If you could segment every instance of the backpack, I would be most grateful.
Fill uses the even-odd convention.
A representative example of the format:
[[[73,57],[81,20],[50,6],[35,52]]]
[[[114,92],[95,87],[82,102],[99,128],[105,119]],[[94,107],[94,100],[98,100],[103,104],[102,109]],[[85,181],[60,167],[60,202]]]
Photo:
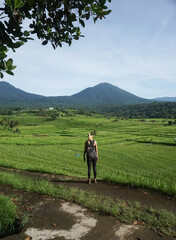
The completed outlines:
[[[91,159],[92,160],[97,160],[97,156],[96,149],[94,145],[95,141],[93,140],[94,141],[90,141],[90,145],[88,142],[87,149],[87,158]]]

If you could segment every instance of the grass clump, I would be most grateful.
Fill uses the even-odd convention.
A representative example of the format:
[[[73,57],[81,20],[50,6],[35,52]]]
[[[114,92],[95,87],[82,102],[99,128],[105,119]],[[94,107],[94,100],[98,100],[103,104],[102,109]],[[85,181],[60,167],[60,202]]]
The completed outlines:
[[[115,200],[105,196],[100,196],[93,192],[88,192],[71,187],[71,188],[61,185],[54,185],[48,181],[42,180],[33,179],[15,174],[9,173],[0,173],[0,183],[5,185],[9,185],[19,189],[23,189],[32,192],[36,192],[40,194],[44,194],[49,195],[53,197],[64,199],[81,205],[93,211],[103,214],[110,215],[116,217],[119,221],[131,224],[135,222],[141,225],[145,225],[147,228],[159,231],[163,233],[168,236],[176,237],[176,216],[173,214],[165,210],[160,211],[155,209],[144,206],[137,202],[125,202],[121,200]]]
[[[2,195],[0,195],[0,237],[2,237],[8,233],[10,233],[14,231],[14,227],[17,216],[17,209],[15,205],[11,202],[10,198],[6,197]]]

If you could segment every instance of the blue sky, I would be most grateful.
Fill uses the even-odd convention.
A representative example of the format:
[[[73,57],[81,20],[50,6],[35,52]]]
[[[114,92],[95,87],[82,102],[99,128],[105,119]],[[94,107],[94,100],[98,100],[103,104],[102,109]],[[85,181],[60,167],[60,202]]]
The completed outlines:
[[[110,7],[113,11],[105,20],[101,20],[94,24],[92,20],[88,21],[85,28],[81,32],[86,36],[78,41],[74,41],[71,47],[65,45],[61,48],[53,49],[50,45],[42,46],[40,40],[31,41],[26,44],[17,50],[15,54],[11,54],[8,56],[13,57],[16,68],[14,77],[6,75],[3,80],[9,82],[14,86],[28,92],[49,96],[71,95],[91,86],[104,82],[108,82],[134,94],[141,97],[149,98],[169,96],[176,96],[176,0],[112,0]]]

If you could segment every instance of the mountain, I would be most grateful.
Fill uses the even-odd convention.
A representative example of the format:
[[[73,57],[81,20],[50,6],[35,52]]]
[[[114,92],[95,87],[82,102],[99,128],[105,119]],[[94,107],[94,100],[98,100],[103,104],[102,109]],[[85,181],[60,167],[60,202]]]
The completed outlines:
[[[23,100],[31,100],[44,98],[44,96],[28,93],[17,88],[16,88],[10,84],[6,82],[2,81],[0,83],[0,98],[1,102],[3,100],[7,101],[11,100],[15,101],[18,100],[16,101]]]
[[[112,85],[108,83],[102,83],[90,88],[86,88],[86,89],[78,93],[71,96],[48,97],[35,94],[28,93],[12,86],[9,83],[1,81],[0,84],[0,107],[39,107],[43,108],[52,107],[89,107],[106,105],[127,104],[132,104],[149,102],[149,100],[138,97],[117,87]]]
[[[144,99],[136,96],[119,88],[108,83],[102,83],[92,87],[88,88],[78,93],[71,96],[73,100],[79,101],[83,103],[91,104],[96,105],[105,105],[120,104],[143,103],[147,101],[147,99]]]
[[[176,102],[176,97],[160,97],[162,98],[156,98],[152,100],[163,102]]]
[[[29,93],[17,88],[6,82],[2,81],[0,83],[0,107],[26,107],[31,108],[35,107],[40,108],[47,107],[51,107],[52,105],[57,106],[60,104],[61,106],[65,106],[69,104],[70,102],[69,97],[48,97],[40,95],[34,94]]]

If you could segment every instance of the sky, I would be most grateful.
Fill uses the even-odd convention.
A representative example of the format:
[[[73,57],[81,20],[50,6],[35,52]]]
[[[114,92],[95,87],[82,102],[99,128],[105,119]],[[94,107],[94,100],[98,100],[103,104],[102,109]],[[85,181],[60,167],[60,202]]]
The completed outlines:
[[[51,45],[43,46],[39,40],[30,41],[20,48],[14,53],[9,53],[9,57],[12,57],[17,68],[14,70],[15,76],[6,75],[2,80],[8,82],[14,86],[28,92],[48,96],[68,96],[79,92],[88,87],[92,87],[100,83],[107,82],[136,95],[140,97],[148,98],[163,97],[167,96],[172,97],[176,97],[176,0],[112,0],[108,7],[113,11],[105,20],[99,20],[95,25],[92,20],[86,21],[86,27],[81,31],[85,37],[73,42],[70,48],[66,44],[61,48],[53,49]]]

